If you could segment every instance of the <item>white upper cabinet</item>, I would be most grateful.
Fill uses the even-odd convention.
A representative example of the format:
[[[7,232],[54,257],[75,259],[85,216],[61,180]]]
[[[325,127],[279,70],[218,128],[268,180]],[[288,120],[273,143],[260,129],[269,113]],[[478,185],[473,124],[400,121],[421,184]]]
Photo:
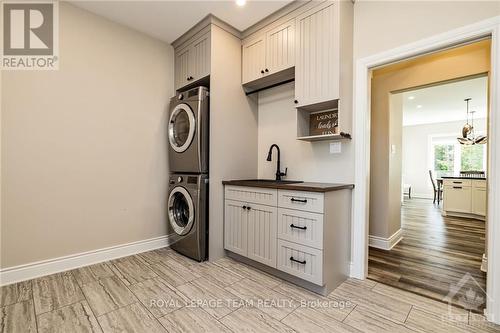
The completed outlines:
[[[175,51],[175,81],[176,89],[179,89],[204,77],[210,75],[210,31],[200,36],[196,37],[185,46],[183,46]]]
[[[294,66],[295,64],[295,20],[291,20],[286,23],[277,27],[266,33],[266,66],[264,70],[268,70],[269,75]]]
[[[332,100],[339,99],[339,41],[337,28],[337,24],[335,20],[335,7],[339,5],[335,2],[327,2],[324,4],[314,8],[298,16],[296,20],[297,36],[297,47],[295,75],[296,84],[295,82],[296,105],[297,107],[309,105]]]
[[[266,43],[264,34],[242,44],[242,84],[249,82],[259,79],[265,75],[266,58],[265,43]]]
[[[207,33],[196,40],[192,43],[191,48],[192,57],[191,58],[191,76],[193,76],[193,81],[195,81],[206,76],[210,75],[210,33]]]
[[[191,48],[187,47],[176,52],[175,57],[175,88],[179,88],[189,83],[188,76],[189,78],[189,69],[190,49]]]
[[[281,71],[293,67],[295,63],[295,20],[291,20],[283,24],[278,26],[265,33],[259,34],[242,43],[242,83],[244,84]]]

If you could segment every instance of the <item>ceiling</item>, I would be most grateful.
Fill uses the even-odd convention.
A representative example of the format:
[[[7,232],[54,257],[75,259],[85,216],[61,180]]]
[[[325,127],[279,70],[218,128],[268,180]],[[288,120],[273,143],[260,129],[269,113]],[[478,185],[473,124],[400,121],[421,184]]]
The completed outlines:
[[[466,105],[465,98],[472,98],[470,102],[470,110],[475,112],[474,119],[486,118],[487,114],[487,101],[488,77],[481,77],[473,79],[424,88],[403,93],[403,126],[434,123],[457,121],[466,119]]]
[[[218,1],[167,1],[72,1],[75,5],[94,13],[142,32],[146,34],[164,41],[170,44],[207,15],[211,13],[241,31],[242,31],[291,2],[291,0],[274,0],[270,1],[248,0],[244,6],[239,7],[234,0]]]

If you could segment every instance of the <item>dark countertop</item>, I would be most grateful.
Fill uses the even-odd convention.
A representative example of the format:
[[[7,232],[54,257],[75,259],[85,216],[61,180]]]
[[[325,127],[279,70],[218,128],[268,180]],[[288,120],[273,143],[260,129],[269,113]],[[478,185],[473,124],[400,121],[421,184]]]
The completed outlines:
[[[466,176],[462,176],[458,175],[460,176],[443,176],[439,178],[446,179],[456,179],[479,180],[485,180],[488,178],[484,177],[476,177]]]
[[[322,193],[327,192],[345,189],[353,189],[355,185],[351,184],[321,183],[313,182],[291,183],[279,183],[262,181],[254,180],[230,180],[221,182],[225,185],[241,186],[256,187],[265,188],[280,189],[302,191],[314,192],[318,192]]]

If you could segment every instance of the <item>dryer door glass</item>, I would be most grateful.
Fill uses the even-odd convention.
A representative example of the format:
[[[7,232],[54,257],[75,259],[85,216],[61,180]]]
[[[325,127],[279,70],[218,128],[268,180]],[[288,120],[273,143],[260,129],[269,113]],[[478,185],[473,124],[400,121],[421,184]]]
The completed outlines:
[[[180,187],[175,187],[171,192],[169,198],[169,205],[168,207],[170,224],[174,230],[178,235],[184,235],[188,233],[191,229],[194,221],[194,207],[192,199],[188,192],[184,188]]]
[[[169,127],[169,140],[172,148],[177,152],[182,153],[189,148],[194,136],[196,126],[194,114],[191,108],[186,104],[178,104],[174,109],[171,114],[170,118]]]

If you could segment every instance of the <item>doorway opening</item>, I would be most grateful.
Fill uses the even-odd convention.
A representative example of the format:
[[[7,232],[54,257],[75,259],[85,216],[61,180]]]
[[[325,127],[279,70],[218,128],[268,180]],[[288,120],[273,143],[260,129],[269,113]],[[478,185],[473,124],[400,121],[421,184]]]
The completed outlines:
[[[486,306],[486,252],[488,149],[488,87],[490,68],[490,40],[483,40],[375,69],[372,73],[371,115],[369,243],[368,278],[404,290],[451,304],[481,314]],[[464,135],[476,143],[469,145],[460,140]]]

